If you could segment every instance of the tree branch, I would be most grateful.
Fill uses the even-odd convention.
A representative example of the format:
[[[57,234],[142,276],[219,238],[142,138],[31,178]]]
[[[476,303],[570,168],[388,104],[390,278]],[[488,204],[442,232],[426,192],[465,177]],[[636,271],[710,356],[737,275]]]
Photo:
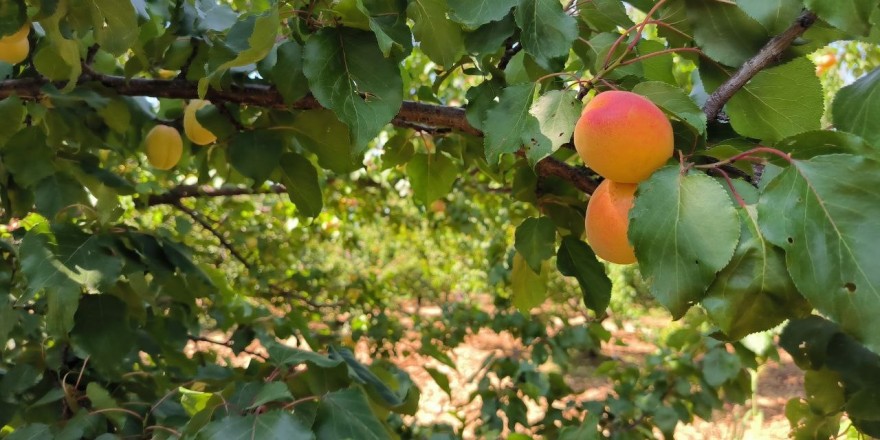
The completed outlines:
[[[268,194],[282,194],[287,192],[286,188],[282,185],[278,184],[263,188],[255,189],[244,187],[225,187],[217,188],[209,186],[185,185],[178,186],[171,189],[164,193],[151,195],[147,199],[147,206],[154,206],[167,204],[177,206],[180,200],[187,198],[202,198],[223,197],[243,195]]]
[[[468,122],[463,108],[410,101],[404,101],[397,116],[391,121],[394,125],[430,132],[441,133],[449,130],[480,137],[484,134]],[[192,81],[137,78],[127,79],[123,77],[93,73],[86,73],[79,78],[79,84],[96,84],[112,90],[119,95],[177,99],[198,99],[197,83]],[[234,103],[269,108],[306,110],[323,108],[313,96],[308,96],[290,104],[285,103],[280,93],[268,85],[251,83],[235,85],[223,90],[209,89],[206,98],[216,103]],[[37,99],[47,94],[45,86],[63,87],[63,83],[53,83],[44,78],[24,78],[0,81],[0,99],[13,96],[29,99]],[[590,192],[595,186],[585,168],[571,166],[560,161],[548,158],[538,164],[538,172],[550,176],[556,176],[570,181],[578,188]],[[181,198],[198,196],[205,197],[260,193],[256,192],[238,192],[242,189],[216,190],[202,193],[196,189],[193,193],[151,196],[148,205],[172,204]],[[276,187],[268,192],[275,193],[285,192],[281,187]]]
[[[711,94],[704,105],[703,110],[709,121],[714,121],[723,107],[732,97],[741,88],[758,73],[773,62],[801,35],[816,22],[817,16],[812,12],[805,10],[787,30],[771,39],[754,57],[746,61],[741,68]]]
[[[178,200],[170,204],[185,213],[216,237],[222,246],[228,250],[234,258],[235,258],[245,266],[249,272],[253,272],[253,265],[227,240],[220,231],[215,228],[211,223],[196,211],[186,207]]]

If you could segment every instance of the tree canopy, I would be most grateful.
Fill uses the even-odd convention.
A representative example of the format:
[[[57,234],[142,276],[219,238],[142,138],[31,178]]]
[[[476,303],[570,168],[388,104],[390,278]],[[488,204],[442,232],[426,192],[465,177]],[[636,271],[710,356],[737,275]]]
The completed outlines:
[[[865,435],[880,436],[880,192],[880,49],[879,0],[5,0],[0,2],[0,398],[0,438],[304,438],[423,438],[402,419],[418,408],[419,388],[407,374],[380,355],[382,341],[403,339],[405,330],[387,311],[400,311],[402,298],[421,298],[428,292],[447,304],[448,328],[421,327],[421,351],[447,365],[447,351],[469,329],[490,326],[511,331],[531,343],[531,361],[497,360],[486,367],[517,385],[502,390],[481,382],[485,433],[526,432],[550,438],[635,438],[675,432],[675,427],[749,394],[748,369],[769,355],[739,340],[784,325],[777,342],[806,372],[807,396],[785,407],[796,439],[836,436],[843,416]],[[606,317],[620,267],[601,261],[584,238],[586,205],[603,178],[582,163],[572,139],[585,103],[610,90],[634,92],[656,105],[671,123],[675,154],[637,187],[627,234],[649,294],[677,320],[699,309],[706,321],[670,337],[653,370],[636,371],[611,363],[604,370],[621,384],[614,398],[556,408],[571,393],[560,373],[548,373],[535,365],[573,363],[572,350],[597,350],[607,338],[599,322]],[[553,289],[576,286],[580,307],[591,311],[590,325],[551,332],[529,311],[564,298]],[[480,289],[498,296],[497,305],[516,307],[492,316],[456,303],[452,294]],[[338,337],[353,330],[380,342],[370,363],[358,358]],[[525,399],[548,401],[543,421],[528,421]],[[433,368],[431,378],[450,387],[442,371]]]

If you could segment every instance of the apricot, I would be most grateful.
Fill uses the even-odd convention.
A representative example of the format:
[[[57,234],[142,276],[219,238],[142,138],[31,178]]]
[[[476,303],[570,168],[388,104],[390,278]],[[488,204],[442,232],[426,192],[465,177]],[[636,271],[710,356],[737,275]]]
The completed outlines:
[[[176,128],[165,125],[157,125],[150,130],[145,138],[145,147],[148,160],[153,167],[162,170],[167,170],[172,168],[180,161],[183,149],[182,140],[179,132]]]
[[[597,188],[589,200],[586,212],[585,225],[587,241],[597,256],[609,262],[620,264],[630,264],[636,262],[634,250],[628,240],[627,235],[629,221],[628,214],[633,205],[637,184],[620,183],[605,179]]]
[[[29,41],[25,38],[18,40],[13,40],[9,41],[6,39],[0,40],[0,61],[2,61],[14,65],[20,63],[26,59],[30,50]]]
[[[210,103],[209,101],[205,100],[194,99],[189,102],[184,111],[184,130],[187,137],[192,143],[199,145],[207,145],[216,141],[216,136],[199,122],[196,116],[196,112]]]
[[[672,156],[674,140],[671,124],[662,111],[648,99],[632,92],[620,91],[607,91],[599,94],[586,105],[576,125],[574,133],[574,143],[577,151],[586,165],[604,178],[623,183],[637,183],[644,180],[660,167]]]

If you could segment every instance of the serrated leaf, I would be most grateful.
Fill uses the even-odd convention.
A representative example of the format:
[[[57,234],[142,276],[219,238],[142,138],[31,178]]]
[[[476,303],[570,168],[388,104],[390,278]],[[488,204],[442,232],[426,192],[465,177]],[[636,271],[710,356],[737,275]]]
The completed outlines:
[[[701,363],[704,378],[708,384],[714,387],[718,387],[729,380],[734,378],[739,374],[741,366],[740,360],[737,354],[727,352],[723,347],[717,347],[709,351],[703,358]]]
[[[413,33],[422,51],[434,62],[447,69],[451,68],[465,53],[463,32],[460,26],[451,20],[446,19],[447,0],[412,0],[407,8],[407,15],[413,22]]]
[[[101,410],[111,409],[115,409],[120,407],[118,403],[110,394],[106,389],[96,382],[90,382],[86,388],[86,394],[93,408]],[[111,420],[120,430],[125,424],[125,414],[121,412],[116,412],[110,411],[105,414],[107,418]]]
[[[298,211],[302,212],[306,217],[316,217],[321,211],[323,207],[323,199],[317,171],[312,163],[305,157],[296,153],[286,153],[279,158],[279,168],[281,175],[281,181],[285,186],[291,202],[295,204]]]
[[[309,351],[302,350],[286,346],[274,341],[268,342],[264,341],[263,344],[266,348],[269,355],[269,362],[275,365],[288,367],[302,364],[308,362],[320,368],[332,368],[342,364],[342,360],[337,358],[331,358],[325,355]]]
[[[312,440],[316,437],[301,421],[291,414],[280,410],[257,414],[251,414],[244,416],[229,416],[207,424],[198,434],[197,438],[201,440],[251,440],[255,439],[266,440]]]
[[[800,14],[803,6],[801,0],[739,0],[735,3],[747,14],[763,25],[771,35],[780,34],[788,28]]]
[[[578,34],[576,19],[565,13],[560,2],[556,0],[521,0],[515,11],[514,16],[517,24],[521,31],[521,43],[525,52],[533,57],[539,66],[550,71],[555,71],[555,61],[566,59],[574,41]]]
[[[869,34],[872,25],[869,19],[873,10],[878,6],[876,0],[804,0],[804,6],[815,13],[822,19],[842,30],[855,34],[864,36]]]
[[[697,105],[684,90],[664,82],[654,81],[649,81],[637,84],[632,91],[647,98],[666,112],[673,115],[701,134],[705,133],[707,121],[706,116]]]
[[[687,16],[692,27],[694,39],[705,54],[713,59],[729,66],[739,66],[758,52],[768,38],[768,34],[762,25],[750,17],[734,3],[697,0],[687,0],[686,5]]]
[[[739,211],[742,228],[741,237],[731,262],[719,273],[702,302],[709,316],[725,335],[735,341],[753,333],[770,329],[791,317],[809,314],[811,308],[797,291],[785,267],[785,256],[781,249],[767,242],[759,230],[757,212],[753,205]]]
[[[34,190],[35,204],[37,212],[48,218],[54,218],[57,213],[63,209],[77,205],[91,206],[91,204],[81,183],[63,173],[58,172],[43,179],[38,182]]]
[[[578,14],[580,18],[592,28],[600,32],[611,32],[616,31],[619,26],[626,29],[634,24],[627,14],[623,2],[616,0],[592,0],[588,2],[578,3]]]
[[[283,98],[285,103],[289,104],[294,102],[307,95],[309,91],[308,84],[303,72],[303,49],[301,45],[294,41],[288,41],[277,47],[277,60],[272,70],[272,78],[276,87]]]
[[[336,115],[332,111],[324,109],[317,109],[298,113],[291,129],[297,142],[317,156],[320,166],[338,173],[345,173],[353,171],[361,166],[352,151],[352,144],[350,140],[348,127],[337,119]]]
[[[778,149],[795,159],[808,159],[816,156],[839,153],[843,153],[867,156],[877,156],[880,151],[871,147],[865,140],[856,135],[842,131],[822,130],[816,130],[798,134],[784,139],[774,144],[774,148]],[[768,159],[771,163],[782,166],[788,163],[785,159],[771,155]]]
[[[514,256],[511,272],[512,304],[523,314],[529,314],[530,310],[544,302],[546,298],[547,278],[548,270],[542,266],[541,270],[537,272],[531,269],[523,256],[517,251]]]
[[[328,393],[320,400],[313,428],[318,440],[343,439],[351,438],[361,440],[390,440],[390,436],[372,411],[365,395],[360,389],[352,388]]]
[[[399,68],[394,60],[383,58],[373,33],[343,28],[324,28],[309,38],[305,46],[303,71],[308,79],[312,93],[321,104],[335,113],[338,119],[348,126],[355,155],[361,153],[368,144],[397,113],[402,103],[402,83]]]
[[[213,48],[206,76],[199,80],[198,91],[200,97],[204,98],[209,84],[215,84],[220,77],[231,68],[244,66],[258,62],[267,56],[274,46],[279,30],[280,19],[277,6],[259,15],[247,17],[235,23],[229,30],[225,39]]]
[[[406,173],[411,183],[414,197],[420,203],[426,205],[448,194],[459,175],[459,169],[455,162],[444,154],[436,153],[434,154],[417,154],[407,163]]]
[[[102,49],[116,56],[122,55],[137,42],[139,31],[136,13],[131,1],[107,0],[91,0],[91,11],[96,41]]]
[[[549,140],[549,145],[545,142],[541,142],[536,145],[532,145],[527,152],[527,157],[532,166],[542,159],[548,156],[570,141],[583,106],[577,98],[577,93],[572,90],[563,91],[553,90],[539,97],[532,106],[529,112],[538,122],[540,133]]]
[[[641,271],[658,301],[671,312],[674,318],[680,318],[692,305],[701,300],[716,274],[730,262],[740,237],[740,223],[730,198],[718,182],[703,173],[682,174],[677,166],[667,166],[659,170],[639,185],[635,202],[630,214],[629,239],[633,243]]]
[[[832,118],[836,129],[860,135],[876,148],[880,150],[880,68],[876,68],[870,73],[838,91],[832,105]]]
[[[531,217],[526,219],[516,228],[515,237],[515,248],[525,259],[529,266],[536,273],[540,272],[541,268],[543,262],[553,256],[555,251],[556,227],[552,220],[546,217],[534,218]]]
[[[590,247],[582,241],[572,236],[568,236],[563,239],[557,255],[557,268],[564,276],[572,276],[576,278],[581,289],[585,305],[599,316],[603,315],[610,303],[612,284],[606,273],[604,265],[599,261]]]
[[[271,382],[261,385],[260,389],[256,394],[251,405],[247,409],[255,409],[267,403],[283,400],[292,400],[293,398],[287,385],[283,382]]]
[[[880,186],[880,176],[876,171],[880,165],[877,160],[852,155],[838,154],[818,157],[802,161],[797,159],[781,174],[772,180],[763,192],[758,205],[758,212],[762,230],[769,241],[785,250],[788,269],[797,288],[815,308],[840,324],[844,330],[858,338],[874,352],[880,352],[880,323],[875,316],[875,311],[880,309],[880,255],[875,245],[876,231],[880,229],[880,198],[875,190]]]
[[[27,127],[13,135],[0,150],[0,155],[7,170],[15,179],[16,183],[25,188],[30,187],[41,180],[54,174],[55,170],[53,163],[55,155],[51,148],[47,145],[46,137],[42,130],[36,127]]]
[[[286,140],[278,131],[270,130],[250,130],[240,132],[230,139],[228,156],[230,164],[240,173],[246,177],[253,179],[256,184],[261,184],[269,177],[278,165],[286,144]]]
[[[734,130],[742,135],[767,141],[774,142],[802,132],[819,129],[824,106],[821,85],[814,72],[815,68],[813,64],[803,57],[783,65],[761,71],[745,86],[733,96],[726,106]]]
[[[538,121],[530,112],[535,84],[521,84],[508,87],[504,89],[497,104],[487,111],[486,118],[483,124],[485,150],[487,161],[491,164],[497,164],[501,154],[517,152],[523,145],[528,145],[530,149],[552,150],[552,144],[549,139],[540,132],[540,125]]]
[[[452,19],[471,29],[474,29],[487,23],[500,20],[505,17],[512,8],[518,4],[519,0],[447,0]]]
[[[128,322],[127,306],[123,301],[112,295],[106,294],[86,295],[81,299],[74,320],[75,324],[71,332],[71,338],[76,349],[90,356],[90,362],[103,373],[127,371],[127,358],[137,346],[136,341],[137,337]]]
[[[332,10],[342,17],[342,23],[349,27],[372,31],[375,35],[383,55],[387,58],[395,46],[404,53],[408,53],[412,47],[412,35],[406,24],[406,0],[343,0],[335,2]]]

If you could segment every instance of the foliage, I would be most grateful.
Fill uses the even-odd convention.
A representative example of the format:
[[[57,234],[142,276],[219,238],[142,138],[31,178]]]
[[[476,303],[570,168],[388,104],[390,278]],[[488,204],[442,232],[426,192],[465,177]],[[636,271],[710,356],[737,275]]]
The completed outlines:
[[[163,438],[418,438],[431,435],[405,423],[418,407],[419,387],[389,360],[408,331],[416,330],[428,355],[443,363],[466,335],[485,327],[514,333],[528,348],[528,356],[488,359],[474,395],[482,400],[481,436],[515,432],[565,438],[650,436],[654,428],[671,437],[677,425],[748,397],[747,374],[767,354],[750,352],[738,339],[789,322],[779,342],[807,372],[808,398],[790,401],[786,413],[798,438],[834,435],[843,414],[864,434],[878,435],[878,284],[878,160],[880,3],[876,0],[803,0],[715,2],[692,0],[559,2],[555,0],[8,0],[0,3],[0,37],[30,26],[28,58],[14,66],[0,61],[0,343],[0,436],[7,438],[92,438],[106,435]],[[600,263],[584,240],[584,205],[599,179],[576,161],[570,139],[581,105],[602,91],[630,90],[651,99],[673,123],[676,157],[638,186],[629,235],[645,282],[611,283],[636,272]],[[621,292],[637,287],[688,325],[664,338],[664,347],[641,368],[610,360],[597,370],[615,382],[615,393],[604,401],[580,402],[563,379],[584,354],[602,350],[607,309],[620,316],[630,313]],[[209,99],[194,117],[218,139],[205,147],[184,139],[182,158],[171,170],[158,170],[147,161],[145,136],[159,124],[182,130],[187,100]],[[585,324],[554,323],[533,309],[575,299],[594,314]],[[423,300],[444,305],[441,323],[400,317]],[[346,335],[370,340],[370,359],[360,359],[343,343]],[[810,60],[834,50],[842,68],[817,72]],[[466,296],[492,293],[495,312],[479,311]],[[525,400],[547,405],[542,421],[528,420]]]

